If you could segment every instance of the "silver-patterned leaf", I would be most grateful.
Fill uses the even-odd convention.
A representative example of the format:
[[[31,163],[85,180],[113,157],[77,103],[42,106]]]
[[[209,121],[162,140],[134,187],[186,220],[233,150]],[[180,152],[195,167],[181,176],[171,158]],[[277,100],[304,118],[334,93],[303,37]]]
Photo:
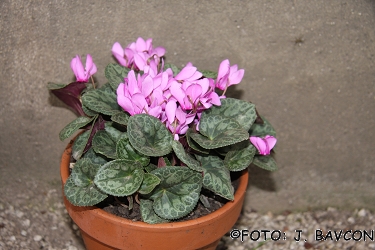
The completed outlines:
[[[230,175],[230,171],[226,168],[223,161],[218,156],[197,156],[197,159],[201,161],[203,169],[204,169],[203,174],[203,187],[214,192],[216,194],[229,200],[234,200],[234,189],[231,183]]]
[[[101,154],[109,158],[114,159],[116,158],[116,144],[109,133],[103,130],[99,130],[101,131],[97,131],[92,141],[92,146],[95,151],[96,152]]]
[[[227,118],[231,118],[237,121],[241,126],[244,130],[249,130],[252,125],[257,117],[254,104],[241,100],[233,98],[226,98],[221,100],[221,106],[213,106],[209,109],[205,110],[202,114],[202,119],[204,119],[205,115],[212,115],[216,114]]]
[[[78,117],[63,128],[59,134],[60,140],[62,140],[62,141],[73,135],[77,130],[85,126],[94,120],[97,117],[91,117],[81,116],[79,117]]]
[[[117,90],[119,84],[124,82],[124,79],[127,75],[130,70],[130,69],[127,68],[120,65],[116,63],[111,63],[107,65],[105,69],[105,77],[107,78],[110,85],[113,89],[113,90]]]
[[[249,139],[249,137],[248,132],[242,129],[233,129],[231,130],[227,130],[222,133],[214,139],[212,140],[198,133],[192,133],[191,132],[190,137],[202,147],[208,149],[214,149],[226,146],[240,142]]]
[[[109,162],[104,165],[100,167],[95,177],[94,182],[98,188],[104,192],[114,196],[127,196],[132,194],[138,190],[143,180],[144,174],[143,169],[139,162],[134,162],[120,159]]]
[[[193,158],[191,155],[187,154],[183,146],[179,141],[173,140],[172,142],[172,146],[173,150],[178,158],[190,168],[193,170],[198,171],[203,171],[203,169],[200,165],[200,162]]]
[[[109,196],[107,195],[102,192],[93,184],[86,186],[82,187],[75,185],[74,181],[69,177],[66,182],[64,186],[64,193],[66,197],[69,201],[72,204],[76,206],[92,206],[97,204],[102,201]]]
[[[153,201],[142,199],[140,201],[140,209],[142,220],[147,223],[150,224],[168,223],[169,221],[160,217],[154,212],[153,207]]]
[[[257,166],[264,169],[269,171],[273,171],[277,170],[277,165],[274,159],[270,156],[255,156],[253,161],[252,163]]]
[[[276,132],[275,130],[269,122],[263,117],[261,117],[264,123],[263,124],[259,124],[255,123],[251,127],[249,132],[251,136],[263,137],[267,135],[270,135],[276,137]]]
[[[134,149],[130,143],[128,138],[123,138],[117,141],[116,150],[117,158],[120,159],[125,159],[140,162],[142,166],[146,166],[150,163],[150,158],[138,152]]]
[[[160,183],[160,179],[155,175],[150,173],[145,173],[144,176],[144,178],[140,188],[138,191],[141,194],[148,194]]]
[[[72,155],[75,160],[79,160],[81,157],[86,146],[88,142],[91,131],[85,131],[85,132],[79,135],[74,142],[72,149]]]
[[[108,86],[104,85],[101,88],[95,89],[88,91],[82,95],[81,100],[82,98],[82,104],[88,108],[88,109],[107,115],[113,115],[119,112],[121,109],[117,102],[117,97],[116,93]]]
[[[241,171],[245,169],[250,165],[253,160],[254,156],[256,152],[256,148],[250,143],[245,147],[241,148],[234,148],[226,154],[224,161],[224,165],[231,171]]]
[[[177,219],[187,215],[193,210],[198,201],[202,185],[202,174],[186,167],[178,166],[166,166],[152,171],[152,174],[156,175],[161,181],[159,185],[150,193],[150,198],[154,200],[153,209],[157,215],[165,219]]]
[[[127,125],[129,117],[129,114],[126,113],[122,111],[121,111],[119,112],[118,112],[112,115],[111,118],[112,121],[122,125]]]
[[[169,130],[165,126],[160,120],[152,116],[145,114],[139,114],[130,117],[128,123],[128,128],[127,132],[131,144],[136,150],[145,155],[150,156],[163,156],[171,152],[172,149],[171,144],[173,137]]]

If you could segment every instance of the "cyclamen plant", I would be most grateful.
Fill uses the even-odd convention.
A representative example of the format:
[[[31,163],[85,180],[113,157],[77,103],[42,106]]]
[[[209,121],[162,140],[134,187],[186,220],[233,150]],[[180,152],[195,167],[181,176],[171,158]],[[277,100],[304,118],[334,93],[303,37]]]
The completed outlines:
[[[270,154],[276,143],[276,132],[267,120],[259,116],[254,104],[225,96],[228,87],[240,83],[245,73],[235,65],[231,66],[228,59],[221,62],[217,73],[206,71],[200,71],[189,62],[181,69],[172,64],[165,63],[165,49],[161,47],[153,48],[152,39],[145,40],[140,38],[124,48],[117,42],[112,46],[112,53],[119,63],[111,63],[106,67],[104,73],[109,82],[97,88],[92,76],[98,71],[91,55],[87,54],[85,68],[79,55],[74,57],[70,65],[76,77],[76,81],[69,84],[61,84],[49,83],[48,87],[56,96],[72,108],[79,116],[60,131],[60,139],[64,141],[80,129],[84,129],[75,139],[72,149],[72,155],[75,161],[71,174],[64,187],[64,192],[68,200],[75,206],[90,206],[98,204],[109,196],[127,197],[131,210],[135,201],[139,202],[143,222],[151,223],[162,223],[181,218],[189,214],[200,200],[207,207],[206,199],[201,192],[204,188],[229,200],[234,200],[234,189],[231,183],[230,171],[241,171],[247,168],[251,163],[267,170],[276,170],[276,163]]]

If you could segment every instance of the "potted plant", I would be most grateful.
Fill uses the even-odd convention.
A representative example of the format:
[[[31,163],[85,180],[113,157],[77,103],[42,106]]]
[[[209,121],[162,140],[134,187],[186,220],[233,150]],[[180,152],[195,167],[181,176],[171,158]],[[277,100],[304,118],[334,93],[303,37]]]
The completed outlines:
[[[112,48],[112,52],[118,63],[109,63],[104,72],[108,82],[99,87],[92,76],[98,71],[91,55],[87,54],[84,68],[80,56],[73,57],[71,66],[77,81],[67,84],[48,83],[50,91],[76,112],[78,117],[61,130],[59,139],[64,140],[82,130],[66,148],[61,163],[61,172],[65,204],[70,215],[79,227],[88,249],[179,249],[214,249],[218,241],[234,224],[240,213],[247,184],[247,169],[250,163],[271,171],[276,170],[276,163],[270,154],[276,143],[275,131],[268,121],[259,115],[254,104],[225,96],[228,87],[241,82],[245,71],[235,65],[231,66],[228,60],[221,61],[218,72],[200,71],[189,62],[183,69],[165,62],[165,49],[161,47],[154,48],[151,40],[138,39],[124,48],[117,41]],[[138,209],[141,215],[140,221],[121,218],[106,212],[97,206],[109,200],[115,201],[130,211]],[[197,219],[187,220],[199,203],[208,208],[211,194],[229,201],[216,211]],[[230,173],[236,173],[240,177],[237,192],[233,186]],[[202,238],[207,242],[199,242]]]

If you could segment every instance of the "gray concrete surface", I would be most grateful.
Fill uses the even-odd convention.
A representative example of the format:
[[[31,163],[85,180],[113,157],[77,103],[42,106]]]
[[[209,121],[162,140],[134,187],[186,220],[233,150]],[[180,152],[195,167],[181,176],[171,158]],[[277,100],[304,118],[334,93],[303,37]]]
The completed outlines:
[[[22,192],[33,192],[34,196],[43,195],[43,190],[59,189],[59,159],[67,141],[59,142],[58,132],[76,116],[46,91],[46,84],[50,81],[68,83],[74,78],[68,63],[77,54],[91,54],[98,67],[97,80],[102,83],[106,82],[103,71],[106,64],[113,61],[110,51],[113,43],[117,41],[124,45],[133,41],[139,36],[146,38],[153,37],[155,46],[164,46],[167,50],[166,59],[179,65],[190,61],[202,69],[216,70],[221,60],[228,58],[246,71],[243,82],[232,90],[231,94],[257,104],[258,110],[272,122],[278,133],[277,156],[279,171],[270,174],[251,167],[251,180],[246,205],[258,211],[306,210],[333,206],[346,209],[363,208],[373,209],[375,202],[374,132],[375,116],[375,2],[362,0],[345,1],[335,0],[300,1],[296,0],[261,1],[98,1],[40,1],[2,0],[0,4],[0,101],[0,200],[6,204],[11,204],[22,198]],[[26,182],[35,184],[32,190]]]

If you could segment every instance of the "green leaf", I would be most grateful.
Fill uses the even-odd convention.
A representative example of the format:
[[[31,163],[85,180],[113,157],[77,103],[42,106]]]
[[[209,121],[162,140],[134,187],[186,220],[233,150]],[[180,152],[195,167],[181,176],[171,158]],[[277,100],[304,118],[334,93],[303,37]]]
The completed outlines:
[[[205,115],[203,120],[203,115],[200,121],[199,130],[201,134],[197,133],[191,133],[190,137],[202,147],[208,149],[213,149],[237,143],[248,139],[249,135],[247,131],[241,128],[241,127],[235,120],[218,115]]]
[[[179,141],[173,140],[172,142],[172,146],[173,150],[178,158],[184,163],[191,169],[197,171],[203,171],[202,167],[200,166],[200,162],[199,162],[190,155],[185,152],[185,150],[183,146]]]
[[[218,74],[216,73],[218,72],[208,71],[210,70],[205,70],[200,72],[202,73],[204,77],[209,78],[216,79]]]
[[[63,128],[59,134],[60,140],[62,141],[73,135],[77,130],[85,126],[94,120],[95,117],[91,117],[82,116],[78,117]]]
[[[130,115],[122,111],[120,111],[111,116],[111,119],[112,121],[122,125],[125,125],[126,126],[128,122],[129,116]]]
[[[93,164],[102,165],[103,165],[108,162],[105,157],[95,152],[92,147],[83,155],[82,159],[89,159]]]
[[[126,135],[126,133],[114,127],[112,122],[106,122],[105,125],[105,131],[111,136],[112,140],[116,142],[117,141],[124,135]]]
[[[107,163],[101,167],[95,177],[94,181],[98,188],[104,192],[114,196],[126,196],[131,195],[138,190],[143,180],[144,172],[142,166],[137,162],[133,162],[125,160],[119,159],[121,160],[115,160]]]
[[[249,141],[247,147],[237,148],[235,148],[227,153],[224,160],[224,165],[231,171],[241,171],[249,166],[253,160],[254,156],[256,152],[256,149]]]
[[[109,158],[114,159],[116,158],[116,144],[114,140],[112,138],[109,133],[103,130],[99,130],[101,131],[97,131],[92,141],[92,146],[95,151],[96,152],[101,154]]]
[[[49,82],[48,81],[47,87],[50,91],[51,90],[61,89],[67,86],[68,84],[57,83]]]
[[[252,163],[257,166],[264,169],[269,171],[273,171],[277,170],[277,165],[274,159],[270,156],[255,156],[253,161]]]
[[[125,159],[139,162],[142,166],[146,166],[150,163],[150,159],[149,157],[139,153],[132,147],[130,143],[128,138],[122,138],[117,142],[116,149],[117,158],[121,159]]]
[[[154,170],[158,168],[157,165],[150,163],[145,167],[144,166],[144,170],[149,173],[150,173]]]
[[[100,88],[91,90],[82,95],[81,100],[82,98],[82,104],[92,111],[98,112],[107,115],[113,115],[119,112],[121,109],[117,102],[117,98],[116,94],[109,86],[105,85]]]
[[[71,174],[67,180],[64,186],[64,191],[65,195],[70,202],[74,205],[79,206],[91,206],[96,204],[104,200],[108,196],[103,193],[95,186],[93,181],[94,177],[98,170],[98,165],[92,164],[91,160],[85,159],[81,159],[75,163],[74,167]]]
[[[191,139],[191,134],[194,134],[193,130],[190,127],[186,133],[186,137],[189,147],[196,151],[205,154],[207,154],[211,151],[209,150],[204,148],[199,145],[198,143]]]
[[[74,142],[72,149],[72,155],[75,160],[79,160],[80,159],[87,144],[90,136],[91,131],[85,131],[84,133],[80,134]]]
[[[124,82],[124,78],[128,76],[127,75],[130,70],[131,69],[122,66],[116,63],[111,63],[107,65],[105,69],[105,77],[108,79],[109,83],[113,90],[117,90],[119,84]]]
[[[160,183],[160,179],[155,175],[150,173],[145,173],[144,176],[144,178],[140,188],[138,191],[141,194],[148,194]]]
[[[153,201],[142,199],[140,201],[140,208],[142,220],[147,223],[150,224],[166,223],[170,221],[164,219],[160,217],[154,212],[153,207]]]
[[[174,76],[176,76],[181,70],[181,69],[177,67],[178,66],[168,63],[167,62],[164,66],[164,70],[169,69],[167,68],[171,68],[172,71]]]
[[[79,159],[74,165],[71,175],[70,175],[76,186],[83,187],[92,184],[92,182],[100,166],[96,164],[94,164],[88,159]]]
[[[152,116],[145,114],[139,114],[130,117],[128,123],[128,136],[131,144],[136,150],[145,155],[150,156],[163,156],[171,152],[171,143],[173,139],[172,135],[162,122],[158,119]]]
[[[157,215],[165,219],[177,219],[187,215],[192,211],[198,202],[202,184],[202,174],[186,167],[176,166],[166,166],[152,171],[152,174],[156,175],[161,181],[159,185],[152,191],[150,198],[154,200],[153,209]]]
[[[250,129],[249,134],[250,132],[250,136],[265,137],[263,136],[270,135],[276,137],[276,132],[275,130],[269,122],[263,117],[261,117],[264,122],[265,123],[261,124],[254,123]]]
[[[96,112],[90,109],[83,105],[82,104],[82,109],[87,116],[94,116],[98,114],[98,112]]]
[[[197,156],[198,160],[200,160],[202,164],[203,170],[204,168],[203,175],[203,187],[214,192],[216,194],[229,200],[234,200],[234,189],[231,183],[230,175],[230,171],[226,168],[223,162],[219,157],[210,155],[211,156]]]
[[[209,109],[205,110],[202,114],[202,119],[204,119],[205,115],[220,115],[227,118],[231,118],[235,120],[239,123],[242,128],[248,131],[254,122],[257,116],[255,109],[255,105],[251,103],[242,100],[231,98],[221,99],[221,106],[213,106]]]

